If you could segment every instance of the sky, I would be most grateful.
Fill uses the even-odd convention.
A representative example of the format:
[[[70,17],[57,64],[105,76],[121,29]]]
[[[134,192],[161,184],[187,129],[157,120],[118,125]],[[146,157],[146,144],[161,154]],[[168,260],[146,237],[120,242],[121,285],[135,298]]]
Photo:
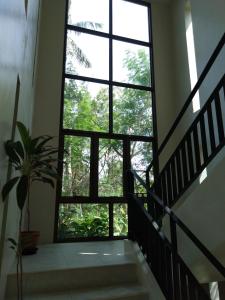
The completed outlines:
[[[148,22],[148,11],[147,7],[128,2],[121,0],[113,0],[113,34],[122,36],[147,42],[149,41]],[[86,68],[78,64],[75,67],[76,71],[79,75],[109,80],[109,40],[105,38],[95,36],[86,34],[78,34],[68,30],[68,34],[82,50],[91,63],[92,67],[90,68]],[[97,30],[108,33],[109,31],[109,0],[71,0],[71,4],[69,13],[71,22],[70,24],[75,25],[79,22],[88,21],[101,23],[103,27]],[[123,60],[126,54],[126,50],[136,53],[140,49],[146,48],[145,49],[148,55],[149,51],[148,47],[143,47],[138,45],[130,44],[118,41],[113,41],[113,81],[127,82],[126,70],[123,66]],[[86,86],[94,97],[98,92],[102,85],[94,83],[90,83]],[[140,167],[140,161],[142,158],[142,153],[132,161],[133,167],[137,169],[146,169],[148,162]],[[136,146],[141,147],[142,142],[138,142]]]
[[[121,0],[113,0],[113,34],[119,35],[149,42],[148,29],[148,12],[146,7]],[[78,64],[76,66],[76,70],[79,75],[109,80],[109,43],[108,39],[84,34],[77,35],[73,32],[69,32],[70,35],[83,51],[91,63],[92,67],[88,69]],[[102,23],[102,28],[98,29],[99,31],[108,32],[109,30],[109,0],[71,0],[70,14],[71,18],[71,24],[75,24],[78,22],[87,21]],[[143,47],[118,41],[113,41],[113,80],[123,82],[127,82],[126,70],[123,67],[123,60],[125,56],[126,50],[136,52]],[[144,47],[148,54],[148,47]]]

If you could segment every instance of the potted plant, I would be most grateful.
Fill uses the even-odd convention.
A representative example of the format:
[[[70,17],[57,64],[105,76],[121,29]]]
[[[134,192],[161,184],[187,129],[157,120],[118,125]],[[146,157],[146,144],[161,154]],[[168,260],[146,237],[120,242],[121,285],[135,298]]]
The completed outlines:
[[[16,142],[9,140],[5,142],[5,150],[11,165],[15,172],[15,176],[5,183],[2,189],[2,198],[4,202],[11,191],[16,186],[16,194],[17,204],[20,210],[18,242],[11,238],[8,239],[11,243],[11,248],[15,250],[17,255],[17,274],[20,270],[20,279],[17,275],[18,299],[22,299],[22,261],[21,257],[23,252],[27,254],[36,252],[36,243],[39,236],[39,233],[30,230],[30,191],[32,184],[36,181],[49,184],[50,186],[54,187],[54,181],[59,179],[58,173],[56,167],[58,149],[49,145],[48,142],[52,140],[53,137],[46,135],[39,136],[35,138],[32,138],[27,128],[21,122],[17,122],[17,126],[21,140]],[[26,211],[27,221],[27,232],[22,232],[23,211],[26,203],[27,207]]]
[[[27,200],[27,207],[26,211],[27,221],[27,231],[22,232],[22,219],[20,226],[22,249],[25,252],[34,252],[36,249],[36,242],[39,236],[39,232],[30,230],[30,189],[33,182],[38,181],[49,184],[54,188],[54,180],[59,178],[55,163],[59,160],[54,156],[58,153],[58,149],[47,144],[53,137],[47,135],[43,135],[35,138],[32,138],[27,129],[21,122],[17,122],[17,126],[20,135],[21,141],[14,142],[9,140],[5,142],[5,149],[6,153],[9,158],[9,163],[11,163],[13,168],[16,172],[15,176],[4,185],[2,189],[2,199],[4,201],[14,186],[16,186],[16,192],[17,204],[21,211],[21,219],[26,200]]]

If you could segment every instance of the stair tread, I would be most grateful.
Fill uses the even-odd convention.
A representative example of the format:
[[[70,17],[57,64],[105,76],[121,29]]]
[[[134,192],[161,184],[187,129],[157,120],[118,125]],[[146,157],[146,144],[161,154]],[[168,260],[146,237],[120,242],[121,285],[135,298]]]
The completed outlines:
[[[98,269],[106,267],[110,267],[114,268],[124,266],[134,266],[135,264],[136,263],[129,259],[122,261],[111,261],[100,264],[99,263],[83,265],[74,266],[73,264],[69,265],[58,266],[56,265],[52,267],[46,268],[45,269],[41,267],[38,269],[39,268],[29,269],[24,269],[23,273],[26,275],[33,274],[42,273],[46,273],[51,272],[51,273],[59,271],[76,270],[95,269],[97,268]],[[9,276],[16,276],[16,269],[15,271],[14,269],[9,272]]]
[[[111,300],[134,299],[138,299],[143,300],[147,299],[147,291],[141,285],[137,284],[136,285],[132,284],[133,285],[127,285],[119,286],[119,285],[87,290],[73,290],[65,292],[57,293],[51,292],[53,293],[38,294],[26,296],[23,300],[54,300],[52,299],[59,300],[73,300],[71,299],[78,300]],[[136,296],[138,298],[132,298]]]

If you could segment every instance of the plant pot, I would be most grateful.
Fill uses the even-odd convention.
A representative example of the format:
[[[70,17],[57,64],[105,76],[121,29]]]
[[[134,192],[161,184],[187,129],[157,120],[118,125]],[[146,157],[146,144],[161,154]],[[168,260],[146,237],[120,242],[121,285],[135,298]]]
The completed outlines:
[[[38,231],[22,231],[21,234],[21,239],[22,255],[29,255],[34,254],[36,253],[38,248],[37,249],[38,240],[39,242],[40,232]]]

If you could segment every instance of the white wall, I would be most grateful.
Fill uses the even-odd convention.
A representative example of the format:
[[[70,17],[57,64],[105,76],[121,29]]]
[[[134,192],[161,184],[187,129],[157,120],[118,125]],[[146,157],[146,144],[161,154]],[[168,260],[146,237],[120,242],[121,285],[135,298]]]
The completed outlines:
[[[10,0],[6,1],[0,1],[0,189],[6,181],[7,176],[8,164],[3,145],[4,141],[11,138],[12,127],[14,111],[17,80],[18,75],[20,79],[20,90],[18,110],[18,114],[17,119],[24,122],[29,127],[31,127],[34,96],[34,77],[33,79],[35,56],[35,50],[37,26],[39,1],[35,0],[29,0],[27,10],[27,17],[25,10],[25,1],[17,0]],[[1,198],[0,201],[0,258],[0,299],[3,299],[4,287],[7,272],[14,259],[14,255],[7,241],[7,237],[16,237],[18,224],[18,210],[17,212],[15,197],[12,195],[4,206]]]
[[[159,146],[168,131],[168,129],[172,124],[172,122],[176,113],[175,104],[175,99],[174,88],[175,84],[174,75],[173,39],[172,25],[171,20],[171,7],[169,3],[165,2],[156,2],[152,1],[152,16],[153,38],[154,61],[155,81],[156,98],[157,118],[158,136]]]
[[[64,28],[65,0],[49,0],[42,3],[42,11],[40,32],[38,64],[37,71],[36,102],[35,100],[33,127],[33,136],[48,134],[56,137],[54,143],[58,145],[59,126],[60,116],[61,87],[63,56]],[[55,204],[56,196],[55,191],[48,186],[38,183],[34,186],[31,201],[31,229],[41,231],[40,243],[49,243],[53,242],[53,237],[55,210]]]
[[[43,1],[41,24],[37,78],[37,86],[36,99],[34,111],[33,134],[35,136],[41,134],[48,134],[58,136],[59,132],[59,121],[61,94],[62,64],[63,56],[64,20],[65,1],[59,0]],[[165,133],[168,127],[171,123],[173,111],[173,79],[170,72],[173,66],[171,59],[172,46],[170,37],[171,37],[170,19],[169,15],[170,7],[166,1],[157,2],[153,0],[152,11],[153,27],[154,49],[157,98],[157,105],[159,134],[160,140]],[[49,187],[37,184],[34,188],[31,203],[31,225],[32,229],[41,231],[41,243],[51,243],[53,240],[56,192]]]
[[[214,165],[214,167],[209,170],[207,178],[203,181],[201,185],[197,185],[190,195],[186,195],[181,204],[175,206],[173,209],[175,213],[188,227],[222,264],[225,265],[225,234],[224,236],[225,220],[224,216],[225,208],[225,203],[224,198],[225,192],[225,188],[224,184],[225,180],[225,161],[224,159],[218,164]],[[179,252],[186,263],[201,282],[205,283],[207,282],[224,280],[204,256],[185,235],[185,234],[178,230],[178,244]],[[169,236],[169,223],[167,217],[164,221],[164,228]]]
[[[199,178],[178,202],[174,208],[175,212],[202,242],[225,264],[225,260],[224,249],[225,245],[224,228],[225,224],[224,217],[225,173],[225,151],[224,148],[221,152],[207,168],[208,175],[204,182],[199,185]],[[225,0],[210,1],[200,0],[191,0],[191,7],[195,47],[198,77],[200,75],[207,62],[225,30]],[[174,0],[172,6],[174,27],[175,49],[176,80],[178,84],[175,89],[177,96],[177,107],[182,107],[185,99],[189,93],[189,78],[186,43],[185,38],[184,15],[184,1],[180,1]],[[184,256],[185,260],[202,282],[220,279],[213,268],[210,269],[203,257],[195,248],[191,246],[190,242],[179,232],[179,243],[180,251]],[[225,71],[225,51],[223,51],[216,62],[200,91],[200,101],[202,106],[206,101]],[[190,108],[179,128],[181,137],[187,129],[191,121],[195,116]]]
[[[212,1],[208,0],[191,0],[193,28],[195,41],[196,53],[197,69],[198,75],[199,77],[205,65],[215,48],[225,31],[225,0],[216,0]],[[215,65],[212,69],[207,77],[201,90],[201,103],[203,104],[207,99],[224,73],[225,67],[225,48],[216,61]]]

